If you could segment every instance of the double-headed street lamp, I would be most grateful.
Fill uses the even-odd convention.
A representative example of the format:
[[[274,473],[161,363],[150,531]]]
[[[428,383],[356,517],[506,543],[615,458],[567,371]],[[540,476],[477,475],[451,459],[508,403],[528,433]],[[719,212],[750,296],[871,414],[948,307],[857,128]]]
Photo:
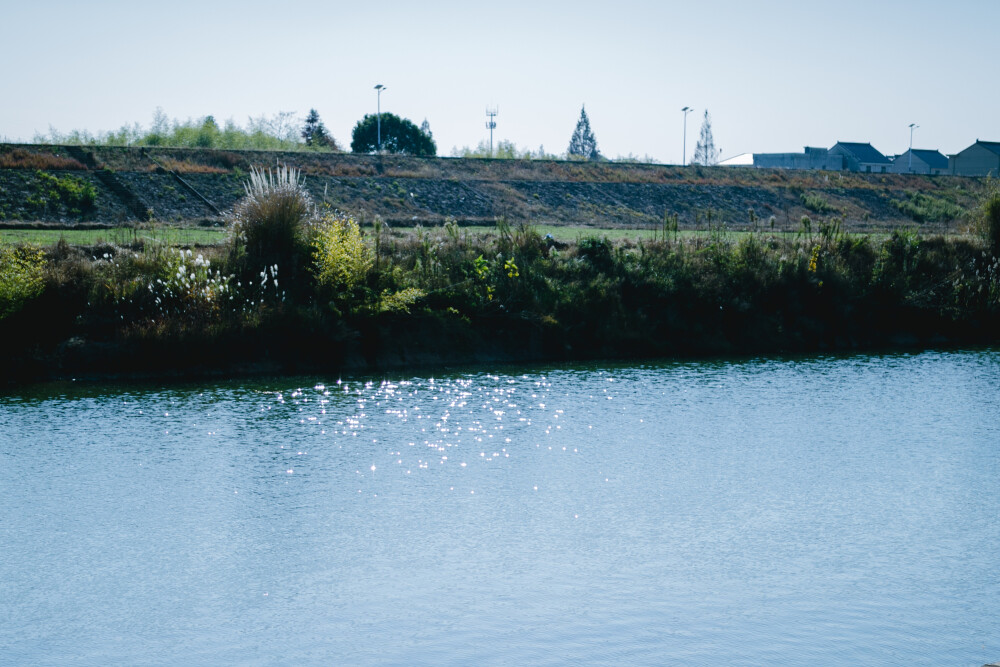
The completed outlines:
[[[682,157],[682,166],[686,166],[686,115],[693,110],[690,107],[686,106],[680,110],[683,112],[684,124],[683,150]]]
[[[912,173],[912,146],[913,132],[915,128],[920,127],[912,122],[910,125],[909,123],[910,133],[910,141],[908,155],[909,153],[908,164],[908,172]]]
[[[380,117],[380,93],[387,88],[381,84],[377,84],[374,88],[377,92],[377,144],[378,152],[381,153]]]

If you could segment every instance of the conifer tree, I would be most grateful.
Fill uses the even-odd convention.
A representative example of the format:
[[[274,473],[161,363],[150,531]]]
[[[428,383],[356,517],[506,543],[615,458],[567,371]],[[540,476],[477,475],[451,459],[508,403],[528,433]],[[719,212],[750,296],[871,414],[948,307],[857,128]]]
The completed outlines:
[[[315,109],[311,109],[305,120],[301,135],[304,141],[307,146],[336,148],[336,144],[320,119],[318,112]]]
[[[718,164],[718,152],[715,146],[712,132],[711,119],[708,110],[706,110],[701,128],[699,137],[692,160],[692,164],[707,166],[712,166]]]
[[[425,117],[420,127],[421,132],[422,132],[430,138],[434,138],[428,121]]]
[[[596,139],[591,129],[589,119],[585,111],[585,107],[582,107],[580,118],[572,135],[567,153],[569,157],[580,157],[590,160],[595,160],[600,159],[600,155],[598,151]]]

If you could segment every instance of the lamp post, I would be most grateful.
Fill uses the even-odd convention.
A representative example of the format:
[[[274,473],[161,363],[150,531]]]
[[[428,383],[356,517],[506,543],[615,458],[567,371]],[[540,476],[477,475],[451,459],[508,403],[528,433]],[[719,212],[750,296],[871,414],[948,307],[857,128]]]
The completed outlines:
[[[489,119],[486,123],[486,128],[490,130],[490,158],[493,158],[493,131],[496,127],[496,123],[494,119],[498,114],[497,107],[488,108],[488,106],[486,110],[486,115]]]
[[[387,88],[381,84],[377,84],[374,88],[377,92],[377,147],[379,154],[381,151],[380,118],[380,93]]]
[[[688,113],[692,111],[691,107],[686,106],[681,110],[683,113],[684,122],[683,125],[684,131],[682,161],[682,166],[686,166],[686,118]]]
[[[909,153],[908,164],[908,172],[912,173],[912,146],[913,132],[915,128],[920,127],[912,122],[910,125],[909,123],[910,133],[910,141],[908,155]]]

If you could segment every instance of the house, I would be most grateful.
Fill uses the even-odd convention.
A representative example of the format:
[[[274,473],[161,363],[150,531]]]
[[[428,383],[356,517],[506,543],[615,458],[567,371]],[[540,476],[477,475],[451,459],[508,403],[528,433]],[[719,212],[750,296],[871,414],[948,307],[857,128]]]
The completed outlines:
[[[949,173],[949,159],[937,150],[913,149],[895,157],[891,164],[890,172],[903,174],[907,173],[936,175]]]
[[[819,170],[842,171],[844,167],[844,158],[839,155],[833,155],[825,148],[805,146],[803,153],[788,153],[754,154],[754,165],[763,168],[778,168],[812,170]]]
[[[869,143],[838,142],[829,150],[829,155],[841,155],[844,159],[844,168],[848,171],[861,172],[884,173],[888,172],[892,162]]]
[[[844,157],[840,155],[831,155],[827,149],[807,146],[802,153],[765,153],[742,154],[721,162],[721,166],[752,166],[758,168],[768,168],[841,171],[844,169]]]
[[[954,155],[949,156],[949,173],[956,175],[969,176],[984,176],[991,175],[995,177],[1000,176],[1000,142],[985,142],[977,139],[973,145]]]

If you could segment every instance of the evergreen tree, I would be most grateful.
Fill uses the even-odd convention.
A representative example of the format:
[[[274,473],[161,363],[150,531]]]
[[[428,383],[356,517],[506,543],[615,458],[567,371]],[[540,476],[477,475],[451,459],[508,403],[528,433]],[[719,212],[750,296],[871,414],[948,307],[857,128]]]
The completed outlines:
[[[712,132],[711,119],[708,110],[706,110],[701,128],[699,137],[692,160],[692,164],[707,166],[712,166],[718,164],[718,152],[715,146]]]
[[[321,121],[318,113],[315,109],[311,109],[305,120],[301,135],[306,145],[313,147],[323,147],[336,148],[336,144]]]
[[[567,153],[569,157],[580,157],[590,160],[597,160],[601,157],[598,151],[596,139],[591,129],[589,119],[585,111],[585,107],[582,107],[580,118],[572,135]]]
[[[425,117],[420,127],[421,132],[422,132],[430,138],[433,138],[432,131],[431,131],[429,123]]]
[[[386,153],[419,156],[436,156],[436,145],[432,138],[411,121],[387,112],[383,112],[380,119],[381,131],[381,150]],[[366,114],[364,118],[358,122],[352,132],[351,150],[355,153],[375,153],[379,150],[378,141],[379,120],[375,114]]]

